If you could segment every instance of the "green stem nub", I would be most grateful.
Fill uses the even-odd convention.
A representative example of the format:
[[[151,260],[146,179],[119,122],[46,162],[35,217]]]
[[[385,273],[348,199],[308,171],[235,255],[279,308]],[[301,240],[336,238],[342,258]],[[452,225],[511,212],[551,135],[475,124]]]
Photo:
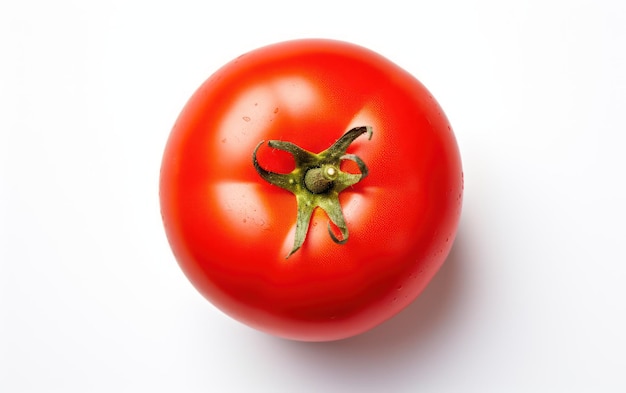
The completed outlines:
[[[287,258],[297,251],[303,244],[307,234],[312,214],[315,208],[319,207],[326,212],[331,222],[338,228],[342,238],[340,239],[334,234],[329,224],[328,229],[330,237],[335,243],[344,244],[348,239],[348,231],[338,197],[340,192],[357,183],[367,176],[368,170],[363,160],[353,154],[346,154],[347,149],[358,136],[367,133],[370,140],[372,136],[372,128],[363,126],[354,128],[348,131],[331,146],[327,149],[317,154],[309,152],[290,142],[272,140],[267,143],[270,147],[290,153],[295,159],[296,168],[290,174],[282,174],[268,171],[261,167],[257,160],[257,152],[263,143],[262,140],[254,149],[252,157],[254,166],[257,172],[263,179],[272,184],[292,192],[296,196],[297,206],[296,230],[294,245]],[[360,171],[359,175],[341,171],[340,167],[343,160],[355,161]]]
[[[332,165],[325,165],[325,166],[308,170],[305,175],[305,186],[312,194],[320,194],[326,192],[332,187],[333,183],[337,178],[339,173],[339,169]]]

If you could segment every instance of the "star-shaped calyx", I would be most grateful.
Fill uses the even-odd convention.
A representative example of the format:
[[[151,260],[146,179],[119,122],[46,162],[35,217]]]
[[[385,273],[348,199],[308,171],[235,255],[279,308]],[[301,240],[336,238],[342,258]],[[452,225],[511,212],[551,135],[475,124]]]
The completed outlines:
[[[329,222],[328,227],[329,234],[333,241],[339,244],[344,244],[348,239],[348,231],[338,196],[343,190],[357,183],[367,176],[368,170],[362,159],[352,154],[346,154],[347,149],[354,140],[361,135],[367,133],[369,140],[372,136],[372,127],[363,126],[354,128],[348,131],[329,148],[317,154],[305,150],[290,142],[271,140],[267,144],[272,148],[285,151],[291,154],[295,160],[295,168],[291,173],[285,174],[276,173],[266,170],[260,166],[257,160],[257,151],[265,141],[261,141],[253,151],[253,163],[256,170],[261,177],[268,182],[291,192],[295,195],[297,204],[297,215],[295,239],[293,247],[287,256],[287,259],[300,248],[305,240],[313,211],[318,207],[324,210],[332,223],[336,225],[341,234],[341,239],[334,235]],[[361,173],[355,174],[345,172],[340,169],[341,160],[349,160],[356,163]]]

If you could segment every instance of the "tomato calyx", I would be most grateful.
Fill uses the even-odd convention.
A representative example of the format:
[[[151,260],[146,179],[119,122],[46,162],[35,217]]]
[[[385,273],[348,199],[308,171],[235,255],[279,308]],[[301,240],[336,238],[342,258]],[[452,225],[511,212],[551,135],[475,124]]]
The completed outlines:
[[[368,126],[354,127],[345,133],[332,145],[328,149],[316,154],[303,149],[291,142],[274,140],[267,141],[269,147],[290,153],[295,161],[295,168],[291,173],[283,174],[269,171],[261,167],[257,160],[257,152],[265,141],[261,141],[255,148],[252,155],[253,164],[260,177],[269,183],[291,192],[295,195],[297,204],[297,214],[294,244],[286,258],[288,258],[301,248],[307,235],[310,221],[314,210],[318,207],[324,210],[333,224],[338,228],[341,235],[341,240],[334,234],[329,221],[328,231],[331,238],[335,243],[343,244],[347,242],[349,233],[338,197],[340,192],[364,179],[368,174],[368,168],[361,158],[352,154],[346,154],[347,149],[354,140],[361,135],[366,133],[371,140],[373,129]],[[353,161],[358,166],[360,173],[356,174],[345,172],[340,169],[340,165],[343,160]]]

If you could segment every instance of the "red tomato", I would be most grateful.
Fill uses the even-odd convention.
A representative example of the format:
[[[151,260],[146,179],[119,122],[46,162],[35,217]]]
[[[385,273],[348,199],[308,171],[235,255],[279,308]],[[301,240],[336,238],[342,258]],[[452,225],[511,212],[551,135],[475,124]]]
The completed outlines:
[[[249,326],[274,335],[295,340],[326,341],[345,338],[367,331],[396,314],[416,298],[443,263],[451,247],[459,221],[463,183],[460,156],[449,122],[435,99],[417,79],[382,56],[356,45],[328,40],[297,40],[264,47],[243,55],[225,65],[204,82],[187,103],[173,129],[164,152],[160,182],[160,200],[166,234],[178,263],[197,290],[222,311]]]

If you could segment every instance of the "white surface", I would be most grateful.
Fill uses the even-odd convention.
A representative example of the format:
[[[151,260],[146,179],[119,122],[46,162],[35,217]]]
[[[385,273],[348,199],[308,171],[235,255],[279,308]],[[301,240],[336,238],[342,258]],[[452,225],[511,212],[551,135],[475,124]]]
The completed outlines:
[[[625,177],[626,161],[626,1],[492,1],[368,2],[224,1],[212,6],[208,2],[68,1],[4,1],[0,11],[0,392],[461,392],[626,392],[626,328]],[[464,161],[466,192],[459,238],[446,265],[418,301],[395,319],[364,335],[339,343],[307,344],[284,341],[258,333],[225,317],[197,294],[178,269],[161,228],[157,193],[160,157],[171,126],[187,98],[215,69],[238,55],[265,44],[302,37],[323,37],[347,40],[376,50],[416,75],[437,97],[455,128]]]

